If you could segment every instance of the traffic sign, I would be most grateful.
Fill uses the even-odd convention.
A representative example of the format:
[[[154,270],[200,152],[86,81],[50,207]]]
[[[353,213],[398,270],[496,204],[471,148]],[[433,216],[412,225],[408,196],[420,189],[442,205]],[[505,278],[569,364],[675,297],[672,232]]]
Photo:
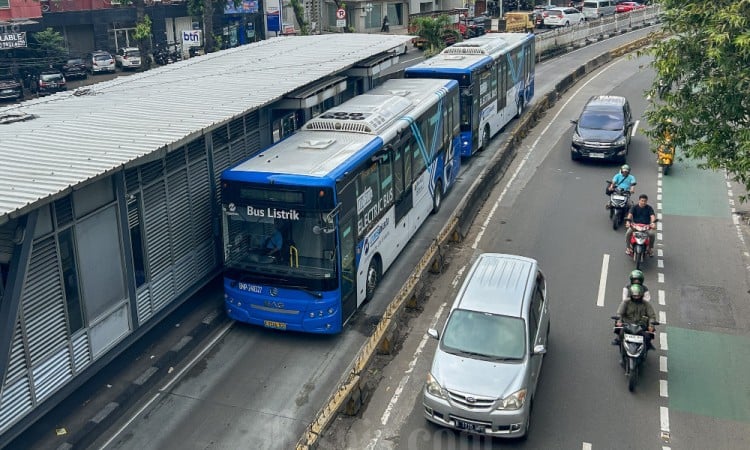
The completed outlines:
[[[346,17],[346,11],[342,8],[340,8],[336,10],[336,18],[339,19],[345,19]]]

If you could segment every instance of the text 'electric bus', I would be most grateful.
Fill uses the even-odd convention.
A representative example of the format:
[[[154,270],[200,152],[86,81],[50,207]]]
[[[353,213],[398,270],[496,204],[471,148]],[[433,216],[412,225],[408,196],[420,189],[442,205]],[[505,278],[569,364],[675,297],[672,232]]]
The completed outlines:
[[[468,156],[485,147],[493,136],[501,130],[515,117],[520,116],[525,105],[530,101],[534,94],[535,38],[533,34],[515,33],[492,33],[454,44],[429,59],[406,69],[404,74],[405,78],[432,78],[453,79],[459,82],[461,90],[461,155]]]
[[[421,79],[395,79],[327,111],[304,125],[300,131],[244,162],[222,172],[222,196],[225,306],[232,319],[269,328],[319,333],[338,333],[346,321],[365,300],[371,298],[380,279],[430,213],[439,209],[443,196],[456,180],[460,169],[459,136],[459,87],[455,80]]]

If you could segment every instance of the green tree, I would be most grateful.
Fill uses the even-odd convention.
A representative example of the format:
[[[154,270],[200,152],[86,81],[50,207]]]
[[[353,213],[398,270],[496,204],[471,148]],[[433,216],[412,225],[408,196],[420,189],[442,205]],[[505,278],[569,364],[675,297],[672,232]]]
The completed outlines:
[[[425,41],[424,52],[425,56],[430,56],[441,52],[446,46],[446,41],[455,42],[460,40],[460,33],[452,28],[451,19],[445,15],[441,15],[437,17],[417,17],[413,22],[416,28],[417,35]]]
[[[295,18],[300,27],[300,33],[303,35],[308,35],[310,30],[309,29],[309,22],[305,21],[304,14],[304,8],[302,2],[299,0],[290,0],[291,5],[295,14]]]
[[[150,68],[151,63],[151,59],[149,54],[150,50],[150,45],[152,33],[152,22],[149,16],[144,13],[143,8],[137,8],[137,12],[139,11],[143,12],[142,17],[138,18],[133,36],[137,41],[139,50],[141,57],[142,67],[146,70]],[[139,4],[143,5],[143,0],[139,0]]]
[[[38,68],[42,68],[56,64],[63,60],[67,54],[63,36],[58,32],[49,27],[44,30],[33,34],[34,39],[36,42],[36,49],[35,47],[36,56],[39,66]]]
[[[663,28],[671,37],[660,40],[648,51],[654,58],[652,64],[657,74],[650,92],[650,109],[645,113],[652,128],[646,132],[651,137],[654,149],[665,142],[664,133],[668,130],[679,156],[698,160],[701,167],[712,169],[726,169],[734,179],[750,190],[750,66],[750,0],[662,0],[661,5],[665,10],[663,18]]]

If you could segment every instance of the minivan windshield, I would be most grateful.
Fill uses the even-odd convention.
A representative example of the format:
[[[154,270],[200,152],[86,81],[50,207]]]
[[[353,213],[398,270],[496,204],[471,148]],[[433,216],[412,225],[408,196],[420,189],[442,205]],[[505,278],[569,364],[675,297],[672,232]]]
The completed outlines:
[[[580,128],[589,129],[613,131],[623,130],[624,126],[624,121],[622,115],[614,112],[598,111],[585,111],[581,116],[578,124]]]
[[[456,309],[450,314],[441,342],[441,347],[445,352],[461,355],[476,356],[493,360],[522,360],[525,353],[525,324],[522,318],[498,315],[470,310]]]

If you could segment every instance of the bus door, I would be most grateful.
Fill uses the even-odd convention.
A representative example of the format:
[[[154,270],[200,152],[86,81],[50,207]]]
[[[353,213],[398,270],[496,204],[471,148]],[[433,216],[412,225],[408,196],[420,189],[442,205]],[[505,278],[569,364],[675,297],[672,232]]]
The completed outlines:
[[[345,323],[350,316],[354,313],[357,307],[356,288],[356,251],[357,221],[356,214],[352,212],[339,220],[340,240],[341,268],[341,295],[342,323]]]
[[[394,191],[395,197],[395,215],[396,227],[403,226],[402,220],[413,207],[412,172],[412,151],[416,146],[416,141],[412,136],[410,131],[406,131],[394,147],[389,147],[393,164]]]

